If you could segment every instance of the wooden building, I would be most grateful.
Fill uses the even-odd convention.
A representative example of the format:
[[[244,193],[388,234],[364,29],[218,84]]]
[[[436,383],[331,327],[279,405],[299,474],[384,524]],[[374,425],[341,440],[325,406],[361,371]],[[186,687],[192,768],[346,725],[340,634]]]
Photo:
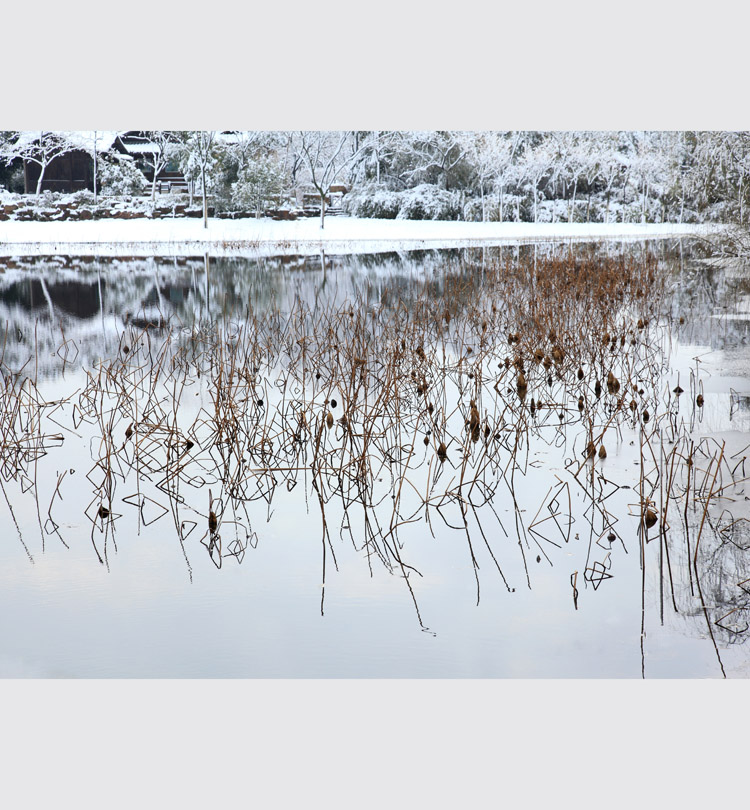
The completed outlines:
[[[42,182],[41,191],[46,190],[63,193],[69,193],[86,189],[93,190],[94,186],[93,157],[84,150],[75,150],[53,158],[46,168]],[[41,167],[35,162],[24,160],[24,187],[25,193],[32,193],[36,192]]]
[[[73,149],[52,159],[45,169],[41,187],[42,191],[69,193],[85,189],[94,190],[94,133],[69,133]],[[98,133],[103,137],[96,137],[96,150],[99,155],[114,151],[131,157],[150,185],[153,181],[153,168],[149,167],[150,157],[160,149],[149,137],[146,131],[130,131],[123,133]],[[157,192],[166,193],[188,190],[188,186],[176,160],[171,160],[157,175]],[[31,160],[24,160],[24,193],[35,193],[41,169],[39,164]],[[28,142],[33,146],[34,140]]]
[[[136,165],[141,171],[149,183],[153,183],[153,167],[149,166],[150,156],[158,152],[159,147],[150,140],[147,132],[141,131],[129,131],[118,136],[114,145],[118,150],[133,157]],[[158,193],[188,192],[188,184],[182,172],[181,173],[177,159],[172,159],[167,164],[158,174],[156,180]]]

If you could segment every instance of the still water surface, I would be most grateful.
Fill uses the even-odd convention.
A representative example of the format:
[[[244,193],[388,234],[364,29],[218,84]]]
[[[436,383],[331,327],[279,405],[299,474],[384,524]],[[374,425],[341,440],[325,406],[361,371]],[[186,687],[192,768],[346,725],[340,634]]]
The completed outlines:
[[[330,528],[323,597],[321,517],[308,473],[250,502],[242,515],[227,510],[219,467],[212,471],[199,424],[191,454],[206,480],[194,485],[177,518],[155,472],[140,479],[122,469],[110,515],[97,515],[101,483],[95,462],[102,457],[102,423],[86,418],[82,394],[102,367],[129,354],[130,371],[158,361],[166,334],[187,357],[196,325],[219,324],[236,344],[251,327],[245,313],[277,313],[283,334],[298,335],[292,313],[305,312],[300,333],[309,333],[351,302],[387,313],[428,296],[441,301],[462,295],[461,280],[480,278],[499,250],[268,259],[7,259],[0,281],[0,321],[5,327],[2,368],[5,384],[29,376],[45,403],[62,403],[46,409],[47,452],[14,476],[6,466],[3,476],[0,611],[0,674],[6,677],[206,677],[627,678],[748,676],[750,657],[744,625],[748,593],[736,584],[750,576],[750,534],[745,533],[743,489],[733,490],[732,517],[712,508],[709,521],[717,538],[706,566],[711,621],[677,569],[690,567],[676,542],[670,559],[677,595],[666,595],[663,551],[658,541],[646,544],[643,573],[632,434],[627,425],[606,459],[608,510],[619,517],[614,542],[598,536],[586,525],[586,500],[570,483],[568,459],[580,453],[572,427],[564,438],[557,427],[529,442],[515,491],[518,513],[506,493],[491,497],[494,517],[484,507],[468,545],[458,511],[427,521],[406,507],[394,554],[416,569],[407,579],[392,555],[383,563],[363,540],[365,518],[328,503]],[[700,383],[707,404],[699,411],[684,399],[675,406],[695,441],[711,436],[739,453],[750,440],[750,275],[746,267],[708,263],[687,244],[600,247],[602,255],[655,253],[669,279],[658,317],[664,354],[658,391]],[[256,400],[242,406],[268,428],[286,402],[339,397],[338,419],[346,389],[279,388],[277,356],[273,367],[258,365],[252,386]],[[175,408],[160,388],[160,410],[194,426],[214,405],[215,378],[188,379]],[[438,475],[434,447],[421,444],[423,431],[402,439],[416,454],[413,492],[403,494],[405,504]],[[529,526],[545,514],[558,515],[558,536],[518,531],[516,515]],[[374,472],[373,500],[390,508],[391,467]],[[221,506],[223,545],[217,552],[205,523],[213,502]],[[505,259],[540,260],[555,247],[512,248]],[[114,448],[127,456],[126,419],[111,423]],[[457,474],[456,449],[450,447],[438,484]],[[461,371],[446,384],[445,402],[468,383]],[[339,423],[324,434],[332,449],[348,440]],[[730,552],[719,530],[733,521]],[[715,625],[730,610],[729,631]],[[570,510],[556,505],[570,497]]]

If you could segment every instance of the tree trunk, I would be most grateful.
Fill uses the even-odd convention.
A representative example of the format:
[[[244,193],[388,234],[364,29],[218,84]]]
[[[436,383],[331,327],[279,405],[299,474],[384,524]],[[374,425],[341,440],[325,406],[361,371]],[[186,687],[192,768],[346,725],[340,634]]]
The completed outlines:
[[[40,164],[40,172],[39,177],[37,182],[36,193],[37,198],[41,195],[41,188],[46,167],[46,164]]]
[[[94,176],[93,180],[94,194],[94,200],[96,204],[98,201],[97,178],[98,180],[98,162],[97,139],[97,134],[95,130],[94,135],[94,149],[93,160]]]
[[[152,183],[151,202],[154,203],[155,201],[156,186],[156,182],[157,172],[156,165],[154,165],[154,174]]]
[[[321,225],[320,223],[321,231],[324,227],[325,212],[326,204],[325,195],[323,193],[321,196]]]
[[[207,229],[208,208],[207,205],[206,182],[205,173],[205,166],[202,166],[201,169],[202,190],[203,204],[203,225],[204,229]]]
[[[379,142],[379,138],[380,132],[376,130],[375,135],[375,144],[374,153],[376,165],[376,181],[379,185],[380,181],[380,165]]]
[[[575,219],[575,205],[577,190],[577,177],[574,183],[574,187],[572,199],[571,213],[570,213],[568,218],[569,222],[573,222]]]
[[[679,181],[680,195],[679,224],[683,222],[684,213],[685,195],[685,183],[684,176],[680,175]]]
[[[740,177],[739,190],[739,213],[740,225],[744,224],[743,223],[743,176],[741,173]]]

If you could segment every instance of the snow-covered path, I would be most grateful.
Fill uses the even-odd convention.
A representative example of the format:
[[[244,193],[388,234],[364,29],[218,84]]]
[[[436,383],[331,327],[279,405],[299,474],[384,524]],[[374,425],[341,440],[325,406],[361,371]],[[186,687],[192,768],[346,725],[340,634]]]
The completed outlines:
[[[329,217],[321,231],[318,218],[312,218],[288,222],[265,219],[222,220],[210,219],[206,230],[197,219],[148,219],[63,222],[27,222],[9,221],[0,223],[0,255],[67,254],[96,253],[118,255],[194,255],[208,250],[212,253],[314,253],[322,249],[330,253],[375,252],[390,250],[424,249],[553,240],[587,241],[605,239],[629,240],[656,239],[715,234],[722,227],[717,225],[562,223],[554,224],[355,219],[347,217]]]

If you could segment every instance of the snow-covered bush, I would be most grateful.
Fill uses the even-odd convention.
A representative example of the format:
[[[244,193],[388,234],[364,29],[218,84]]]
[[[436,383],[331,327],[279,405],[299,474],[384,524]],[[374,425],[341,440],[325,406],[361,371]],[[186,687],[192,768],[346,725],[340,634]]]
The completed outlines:
[[[368,198],[363,201],[364,211],[359,215],[382,219],[395,219],[399,213],[401,202],[398,193],[386,188],[379,188]]]
[[[276,203],[282,195],[284,187],[284,175],[283,168],[280,163],[270,158],[264,158],[252,162],[241,171],[236,182],[232,184],[231,201],[236,210],[254,211],[258,217],[265,208]]]
[[[395,219],[399,212],[401,202],[399,193],[391,190],[384,186],[374,183],[370,183],[351,192],[344,197],[343,206],[345,211],[353,216],[366,218]]]
[[[461,212],[460,196],[456,193],[446,191],[429,184],[422,184],[400,193],[401,204],[397,218],[402,219],[425,220],[455,220],[460,216]]]
[[[137,196],[144,192],[147,182],[143,174],[136,166],[132,158],[125,156],[115,158],[113,157],[99,161],[98,174],[101,185],[101,193],[106,196]]]
[[[424,184],[399,192],[393,191],[382,185],[371,183],[352,191],[344,198],[344,209],[353,216],[368,218],[389,219],[445,219],[455,220],[463,214],[463,207],[459,193],[445,191],[433,185]]]
[[[90,206],[95,204],[95,196],[93,192],[87,189],[83,189],[69,195],[69,199],[79,205]]]

